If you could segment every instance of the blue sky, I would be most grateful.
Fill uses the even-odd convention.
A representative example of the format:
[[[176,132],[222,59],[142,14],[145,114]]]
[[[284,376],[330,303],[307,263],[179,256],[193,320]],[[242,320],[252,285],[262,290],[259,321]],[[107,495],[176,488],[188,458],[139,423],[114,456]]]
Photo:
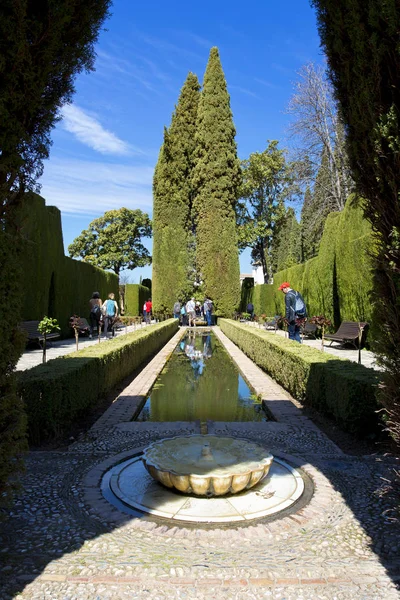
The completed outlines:
[[[101,34],[97,46],[96,72],[78,77],[73,104],[62,109],[64,117],[54,131],[50,158],[45,164],[41,191],[48,205],[54,205],[61,209],[65,248],[94,219],[110,209],[123,207],[138,208],[152,214],[152,176],[162,138],[164,124],[168,125],[182,85],[189,71],[195,72],[202,81],[210,47],[218,46],[229,90],[240,158],[246,158],[250,153],[265,149],[268,139],[278,139],[283,147],[287,144],[285,138],[289,118],[284,112],[292,92],[297,70],[308,61],[322,62],[314,12],[306,0],[290,0],[280,3],[270,1],[247,4],[223,0],[192,3],[177,0],[170,2],[159,0],[143,3],[134,3],[129,0],[115,0],[112,10],[113,14]],[[140,275],[151,278],[151,266],[131,272],[131,282],[138,282]],[[241,257],[241,272],[250,272],[250,253],[246,250]],[[145,244],[151,249],[151,241]]]

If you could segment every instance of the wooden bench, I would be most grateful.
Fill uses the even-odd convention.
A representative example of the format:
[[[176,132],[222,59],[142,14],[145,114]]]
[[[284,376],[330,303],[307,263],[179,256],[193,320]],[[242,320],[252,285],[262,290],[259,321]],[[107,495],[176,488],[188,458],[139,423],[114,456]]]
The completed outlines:
[[[365,341],[366,334],[369,324],[365,322],[351,322],[343,321],[340,326],[336,333],[332,334],[325,334],[325,339],[331,341],[330,346],[334,341],[343,344],[347,343],[352,344],[356,349],[359,345],[360,327],[362,331],[361,340],[361,347]]]
[[[26,332],[27,336],[27,343],[33,342],[38,344],[42,349],[42,344],[44,340],[44,335],[38,331],[39,320],[35,321],[25,321],[20,323],[20,329]],[[46,334],[46,340],[54,339],[60,337],[60,333],[54,332],[52,333]]]
[[[312,337],[316,338],[317,329],[318,329],[317,325],[306,321],[303,327],[302,328],[302,332],[303,336]]]

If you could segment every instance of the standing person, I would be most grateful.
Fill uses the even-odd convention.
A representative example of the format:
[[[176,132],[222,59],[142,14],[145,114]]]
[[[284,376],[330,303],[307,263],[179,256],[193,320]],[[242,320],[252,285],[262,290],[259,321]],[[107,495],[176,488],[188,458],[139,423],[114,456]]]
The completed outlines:
[[[182,306],[180,312],[180,323],[182,326],[186,326],[187,324],[187,316],[185,304],[182,304]]]
[[[195,300],[196,299],[192,298],[187,302],[186,306],[186,310],[188,318],[188,323],[189,327],[194,326],[195,326]]]
[[[104,329],[104,337],[107,338],[108,336],[108,330],[110,326],[114,337],[114,331],[113,326],[115,318],[118,316],[118,305],[115,300],[115,296],[113,292],[108,294],[108,299],[104,302],[103,307]]]
[[[102,301],[100,298],[99,292],[93,292],[92,297],[89,301],[90,309],[90,318],[89,316],[90,324],[90,331],[89,338],[92,338],[94,326],[97,328],[97,335],[100,335],[100,323],[101,315]]]
[[[205,316],[207,323],[208,327],[212,325],[212,316],[213,304],[211,300],[207,297],[204,302],[203,308]]]
[[[173,308],[173,314],[174,318],[178,318],[179,320],[181,308],[181,304],[179,300],[175,302]]]
[[[289,339],[296,341],[301,343],[300,331],[300,327],[298,323],[298,319],[306,318],[307,314],[306,306],[304,300],[299,292],[292,289],[287,281],[280,285],[278,289],[285,294],[285,302],[286,312],[285,316],[288,326]]]
[[[145,302],[146,310],[146,323],[150,324],[151,322],[152,304],[151,299],[148,299],[146,303]]]
[[[253,321],[254,313],[254,306],[251,301],[247,304],[246,311],[246,312],[250,314],[251,321],[252,319]]]
[[[143,313],[143,318],[146,323],[147,323],[147,319],[146,318],[147,313],[146,309],[147,301],[145,301],[145,302],[142,309]]]

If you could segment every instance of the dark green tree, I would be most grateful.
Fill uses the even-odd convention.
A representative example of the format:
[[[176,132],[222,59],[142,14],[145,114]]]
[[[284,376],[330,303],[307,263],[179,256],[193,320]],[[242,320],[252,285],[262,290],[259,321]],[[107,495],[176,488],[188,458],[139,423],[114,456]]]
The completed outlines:
[[[197,111],[200,93],[200,86],[196,75],[189,73],[180,95],[172,120],[170,128],[164,130],[164,138],[154,176],[153,187],[153,278],[152,296],[155,311],[170,311],[178,298],[182,300],[192,293],[194,268],[193,251],[194,235],[191,208],[193,195],[191,177],[194,161],[195,135]]]
[[[0,320],[8,326],[3,328],[0,351],[0,493],[1,503],[8,501],[15,482],[15,476],[21,465],[19,454],[25,447],[25,417],[20,399],[16,396],[14,368],[24,346],[24,340],[18,329],[21,300],[21,278],[19,255],[24,249],[24,241],[20,235],[19,211],[25,191],[33,188],[42,171],[42,160],[48,157],[50,145],[50,133],[58,118],[59,110],[64,103],[71,101],[74,90],[74,78],[83,70],[89,71],[93,69],[95,55],[94,48],[102,24],[107,15],[111,0],[55,0],[51,1],[3,0],[0,5],[0,267],[1,274],[0,295]]]
[[[272,258],[272,267],[274,273],[290,267],[301,262],[301,229],[296,217],[294,209],[290,207],[286,211],[284,216],[279,224],[279,227],[273,241]]]
[[[193,182],[195,194],[193,204],[196,232],[196,259],[199,275],[204,283],[204,292],[213,300],[217,315],[230,315],[240,304],[240,275],[235,217],[235,205],[238,197],[241,175],[235,139],[235,131],[226,83],[220,60],[218,49],[214,46],[211,50],[204,78],[203,87],[198,110],[195,157],[196,161],[193,173]]]
[[[303,261],[307,260],[317,255],[324,228],[325,222],[329,213],[337,210],[337,204],[331,190],[331,180],[329,163],[327,153],[323,150],[321,164],[317,175],[312,194],[309,188],[306,189],[303,206],[301,214],[301,232]]]
[[[365,200],[363,204],[365,215],[371,222],[376,233],[377,251],[375,270],[375,306],[377,327],[375,348],[379,356],[379,362],[384,368],[382,384],[379,388],[379,396],[388,413],[388,426],[395,439],[400,443],[400,195],[400,36],[400,13],[398,0],[313,0],[312,4],[316,7],[322,44],[327,54],[331,80],[334,86],[346,131],[349,162],[358,192]]]
[[[278,141],[274,140],[269,142],[268,146],[265,151],[252,153],[247,160],[242,161],[242,175],[243,179],[240,192],[241,198],[236,207],[238,228],[239,246],[242,249],[250,247],[252,251],[252,258],[254,262],[262,265],[263,269],[265,282],[268,282],[274,271],[277,262],[273,265],[273,253],[274,239],[278,234],[280,224],[285,220],[285,208],[284,199],[290,196],[292,189],[292,179],[290,167],[286,162],[284,150],[278,148]]]
[[[142,237],[151,237],[151,222],[147,214],[138,209],[134,210],[122,208],[121,209],[108,211],[102,216],[92,221],[89,225],[88,229],[83,231],[68,247],[68,252],[72,258],[79,258],[88,263],[101,268],[113,270],[118,276],[123,269],[133,270],[138,267],[142,267],[151,263],[151,257],[148,251],[142,244]]]

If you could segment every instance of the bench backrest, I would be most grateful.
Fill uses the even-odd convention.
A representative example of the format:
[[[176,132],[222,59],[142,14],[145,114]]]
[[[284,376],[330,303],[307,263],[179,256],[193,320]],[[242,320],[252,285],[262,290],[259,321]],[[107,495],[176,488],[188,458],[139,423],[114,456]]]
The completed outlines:
[[[304,331],[307,332],[313,333],[317,331],[317,325],[312,323],[306,322],[304,326]]]
[[[39,323],[38,319],[33,321],[24,321],[20,323],[20,328],[24,330],[28,334],[28,338],[36,338],[41,336],[42,334],[39,333],[38,328]]]
[[[344,338],[350,339],[354,339],[358,338],[359,334],[359,329],[360,325],[364,330],[368,327],[368,323],[364,322],[353,322],[343,321],[335,334],[336,336],[340,336]]]

